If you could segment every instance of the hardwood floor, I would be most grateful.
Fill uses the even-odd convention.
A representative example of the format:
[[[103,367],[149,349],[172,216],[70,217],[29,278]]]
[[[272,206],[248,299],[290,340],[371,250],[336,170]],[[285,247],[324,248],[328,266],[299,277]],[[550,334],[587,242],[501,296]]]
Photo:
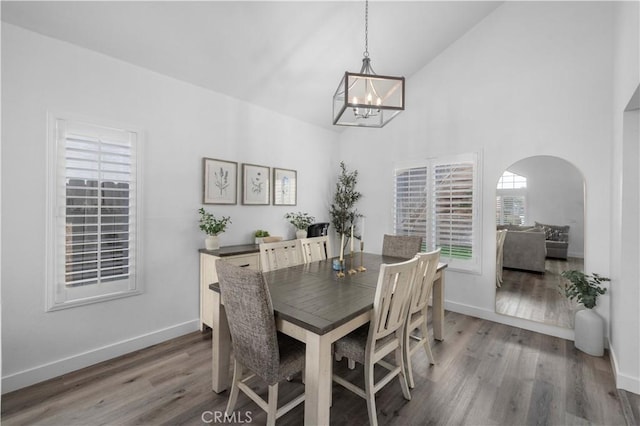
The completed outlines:
[[[546,270],[544,274],[514,270],[504,269],[503,274],[504,281],[501,287],[496,289],[496,312],[502,314],[568,328],[573,328],[573,317],[576,303],[568,300],[559,292],[559,286],[563,284],[563,280],[560,275],[563,271],[572,269],[583,270],[583,258],[571,258],[567,260],[547,259],[545,263]]]
[[[573,342],[451,312],[445,314],[445,341],[431,344],[437,364],[430,367],[422,350],[414,356],[414,373],[416,384],[411,401],[404,400],[397,380],[379,391],[376,398],[379,423],[383,425],[415,425],[438,424],[471,425],[547,425],[592,424],[621,425],[625,424],[608,357],[592,357],[574,349]],[[200,425],[213,419],[214,412],[224,410],[229,391],[217,395],[211,391],[211,338],[209,333],[194,333],[17,391],[2,396],[2,425],[159,425]],[[331,423],[335,425],[367,424],[366,401],[334,383]],[[252,402],[241,393],[236,409],[238,423],[264,424],[267,416]],[[280,395],[283,402],[304,389],[299,376],[281,384]],[[278,425],[302,425],[304,412],[302,405],[278,420]],[[335,364],[335,369],[362,385],[362,367],[349,371],[344,360]],[[264,394],[267,387],[256,380],[255,389]]]

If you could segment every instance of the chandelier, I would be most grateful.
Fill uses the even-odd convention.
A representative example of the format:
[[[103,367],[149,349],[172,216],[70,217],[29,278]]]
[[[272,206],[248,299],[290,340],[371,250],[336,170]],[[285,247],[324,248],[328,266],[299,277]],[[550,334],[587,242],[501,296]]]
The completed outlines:
[[[377,75],[372,68],[368,50],[368,0],[365,1],[365,49],[363,55],[361,70],[358,74],[346,71],[333,97],[333,124],[344,126],[373,127],[383,127],[404,109],[404,77]]]

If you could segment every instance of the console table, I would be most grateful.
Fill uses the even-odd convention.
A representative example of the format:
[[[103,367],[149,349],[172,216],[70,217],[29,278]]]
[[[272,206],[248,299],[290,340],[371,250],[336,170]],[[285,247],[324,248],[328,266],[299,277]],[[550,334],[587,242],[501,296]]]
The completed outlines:
[[[259,245],[253,244],[228,246],[215,250],[200,249],[200,330],[204,330],[204,326],[213,327],[213,295],[209,288],[209,284],[218,282],[218,279],[215,262],[219,259],[224,259],[235,265],[255,270],[260,270]]]

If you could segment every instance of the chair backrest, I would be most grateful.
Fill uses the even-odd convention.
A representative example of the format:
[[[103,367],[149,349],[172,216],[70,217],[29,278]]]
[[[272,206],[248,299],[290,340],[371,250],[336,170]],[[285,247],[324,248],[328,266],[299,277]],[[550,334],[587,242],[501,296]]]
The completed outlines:
[[[322,236],[328,235],[328,231],[329,223],[315,223],[308,226],[307,231],[307,238]]]
[[[271,299],[268,287],[261,272],[237,266],[223,260],[216,260],[216,267],[221,293],[230,330],[234,355],[241,364],[265,380],[269,384],[277,382],[280,361],[276,327]]]
[[[300,244],[300,240],[288,240],[269,243],[263,243],[259,244],[261,268],[263,272],[274,270],[297,265],[304,263],[303,257]]]
[[[418,263],[415,280],[413,286],[409,312],[411,314],[418,312],[425,308],[428,304],[433,286],[434,278],[436,274],[440,257],[440,247],[437,250],[426,253],[418,253],[416,256]]]
[[[417,253],[421,251],[422,237],[418,236],[398,236],[385,234],[383,238],[382,256],[391,256],[409,259],[414,257]]]
[[[406,320],[412,288],[418,264],[418,259],[414,258],[403,262],[392,264],[381,264],[374,301],[373,316],[371,320],[368,339],[368,346],[372,347],[371,343],[399,330]]]
[[[325,260],[332,255],[330,244],[328,236],[323,236],[319,237],[307,238],[300,239],[301,248],[303,256],[304,263],[309,263],[314,261]]]

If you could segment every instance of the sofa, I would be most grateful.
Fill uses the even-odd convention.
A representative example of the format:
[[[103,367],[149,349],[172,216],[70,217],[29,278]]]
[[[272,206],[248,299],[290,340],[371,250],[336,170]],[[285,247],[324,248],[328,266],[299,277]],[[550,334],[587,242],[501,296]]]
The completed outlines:
[[[503,250],[503,267],[507,268],[540,273],[545,273],[546,243],[545,232],[540,228],[529,226],[505,225],[498,225],[497,230],[506,229],[507,233],[504,241]]]
[[[569,233],[570,227],[567,225],[563,226],[543,224],[535,221],[535,227],[542,228],[545,233],[547,255],[547,258],[554,258],[568,260]]]

